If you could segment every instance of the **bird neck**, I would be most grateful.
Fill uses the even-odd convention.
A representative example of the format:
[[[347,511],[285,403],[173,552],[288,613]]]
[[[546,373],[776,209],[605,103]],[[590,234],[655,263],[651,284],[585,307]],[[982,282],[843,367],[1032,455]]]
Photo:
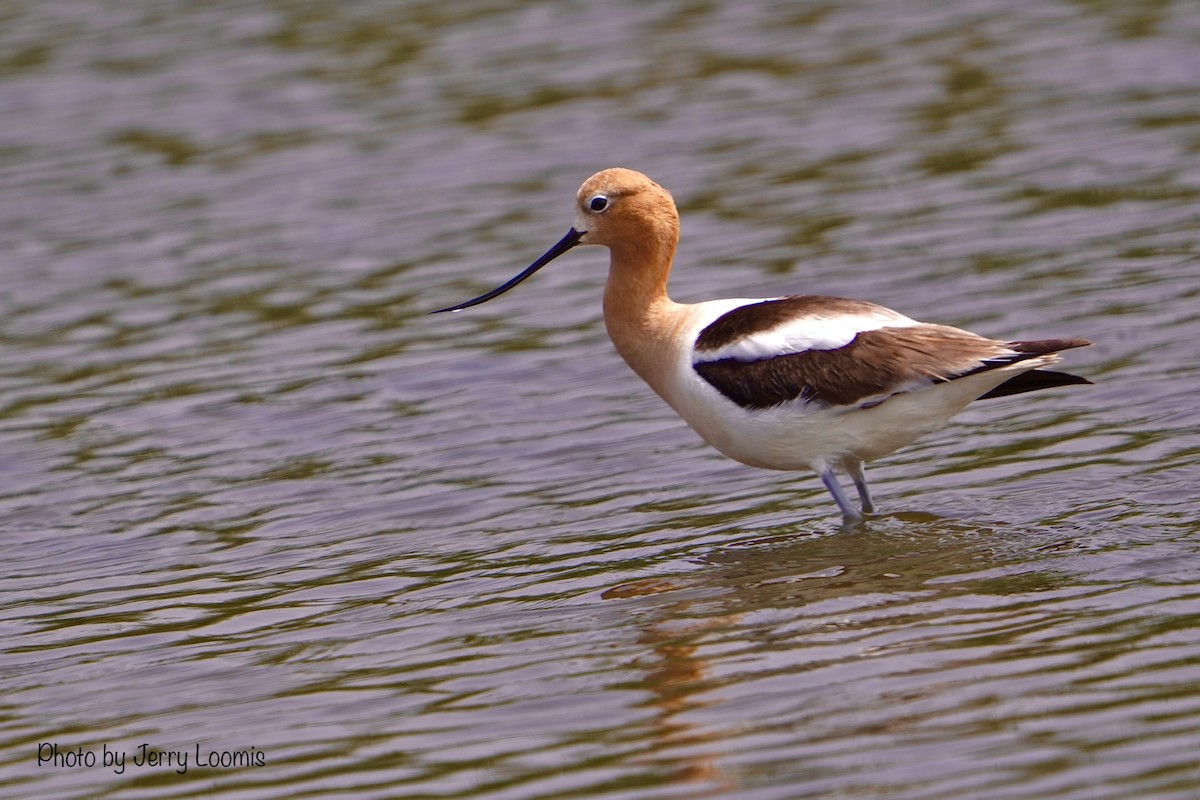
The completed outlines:
[[[667,293],[667,282],[676,244],[673,237],[652,235],[610,244],[610,266],[604,294],[604,315],[610,330],[615,325],[619,327],[644,328],[663,304],[670,302]]]
[[[660,386],[661,367],[670,360],[682,306],[669,299],[666,286],[676,243],[674,236],[641,238],[633,245],[612,246],[609,274],[604,293],[604,317],[609,336],[618,352],[629,365],[661,395],[666,396],[664,386]]]

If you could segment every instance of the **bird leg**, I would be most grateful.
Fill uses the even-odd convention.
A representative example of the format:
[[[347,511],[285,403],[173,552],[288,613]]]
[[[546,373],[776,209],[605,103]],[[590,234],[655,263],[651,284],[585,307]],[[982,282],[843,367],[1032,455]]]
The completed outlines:
[[[871,514],[876,510],[864,472],[864,466],[862,462],[856,460],[847,462],[844,466],[855,486],[861,502],[863,514]]]
[[[837,480],[832,468],[827,467],[819,473],[822,481],[841,510],[846,522],[857,522],[862,520],[862,515],[850,502]]]

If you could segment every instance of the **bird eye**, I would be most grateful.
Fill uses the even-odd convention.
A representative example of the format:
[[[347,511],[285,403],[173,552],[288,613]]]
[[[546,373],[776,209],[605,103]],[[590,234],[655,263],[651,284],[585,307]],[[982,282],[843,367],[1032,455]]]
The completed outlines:
[[[609,206],[609,199],[603,195],[594,195],[588,202],[589,209],[594,212],[602,212]]]

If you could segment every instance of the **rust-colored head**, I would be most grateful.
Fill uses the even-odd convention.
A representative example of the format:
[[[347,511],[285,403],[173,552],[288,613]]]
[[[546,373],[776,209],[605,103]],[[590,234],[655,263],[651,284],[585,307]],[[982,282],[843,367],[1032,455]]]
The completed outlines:
[[[597,173],[586,180],[577,193],[577,209],[575,226],[560,241],[522,272],[501,286],[474,299],[433,312],[458,311],[487,301],[513,288],[561,254],[580,244],[608,246],[614,253],[614,262],[635,265],[658,274],[653,280],[663,282],[678,238],[678,214],[670,193],[642,173],[622,168],[610,168]]]
[[[586,180],[577,193],[577,213],[575,229],[582,234],[579,244],[597,244],[617,248],[640,248],[652,240],[673,245],[678,233],[678,213],[669,192],[640,172],[621,168],[610,168],[597,173]]]

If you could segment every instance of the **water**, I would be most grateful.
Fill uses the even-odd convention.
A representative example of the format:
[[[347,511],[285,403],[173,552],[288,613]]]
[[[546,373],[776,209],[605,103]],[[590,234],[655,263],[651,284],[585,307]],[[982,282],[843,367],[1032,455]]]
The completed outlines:
[[[672,3],[109,3],[66,0],[0,4],[0,682],[0,794],[25,797],[581,797],[1200,798],[1200,561],[1197,553],[1200,144],[1200,11],[1191,3],[1020,2]],[[1097,385],[980,404],[944,431],[873,466],[882,515],[865,532],[844,532],[815,477],[750,470],[709,451],[614,356],[599,318],[604,254],[577,250],[501,300],[453,317],[424,314],[507,280],[566,231],[578,182],[613,164],[644,170],[676,194],[685,232],[671,291],[681,300],[808,291],[874,299],[908,314],[1004,337],[1086,336],[1097,344],[1066,359]],[[173,763],[133,763],[143,743]],[[39,765],[40,744],[60,753]]]

